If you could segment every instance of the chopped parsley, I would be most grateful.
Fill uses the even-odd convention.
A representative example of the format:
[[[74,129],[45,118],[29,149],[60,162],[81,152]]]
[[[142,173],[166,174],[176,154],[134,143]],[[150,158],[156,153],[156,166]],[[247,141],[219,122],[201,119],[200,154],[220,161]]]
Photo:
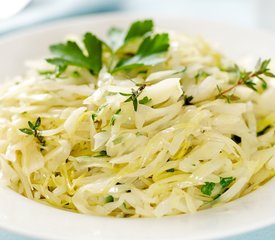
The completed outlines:
[[[230,184],[236,180],[236,178],[232,177],[220,177],[220,184],[223,190],[222,191],[219,195],[218,193],[219,196],[223,194],[228,188],[227,188]],[[211,196],[212,192],[214,189],[216,185],[216,183],[210,182],[205,182],[205,183],[201,188],[201,192],[206,195],[209,196]],[[218,198],[219,197],[215,196],[214,199]]]
[[[232,177],[220,177],[220,181],[219,183],[221,187],[221,192],[212,197],[214,201],[215,200],[219,198],[219,197],[229,189],[230,184],[236,180],[237,179],[231,176]],[[214,182],[206,182],[201,188],[201,192],[204,194],[208,196],[211,196],[212,192],[214,189],[216,185]]]
[[[105,203],[115,202],[114,201],[114,199],[112,195],[108,195],[105,199]]]
[[[97,115],[96,113],[92,113],[91,116],[91,117],[94,123],[96,121]]]
[[[237,179],[233,177],[228,177],[222,178],[221,176],[220,181],[220,186],[221,184],[222,188],[226,188],[228,186],[234,181]]]
[[[230,184],[236,180],[236,178],[232,177],[224,177],[226,178],[220,177],[220,184],[222,188],[220,192],[221,193],[216,194],[213,198],[213,200],[216,200],[217,199],[224,193],[229,189]]]
[[[205,182],[205,183],[201,188],[201,192],[206,195],[209,196],[211,195],[213,190],[215,187],[215,183],[211,182]]]

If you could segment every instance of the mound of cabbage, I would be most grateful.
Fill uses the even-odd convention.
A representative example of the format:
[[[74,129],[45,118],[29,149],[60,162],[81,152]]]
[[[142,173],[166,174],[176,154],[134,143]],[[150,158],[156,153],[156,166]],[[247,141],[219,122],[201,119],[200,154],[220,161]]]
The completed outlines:
[[[214,99],[218,92],[217,87],[225,88],[231,84],[232,73],[221,69],[233,65],[230,61],[214,50],[203,40],[170,33],[171,44],[166,62],[150,69],[147,74],[141,73],[134,77],[123,74],[113,76],[103,68],[97,79],[84,70],[73,67],[67,68],[65,77],[48,78],[37,73],[38,69],[51,67],[42,62],[32,62],[28,72],[1,86],[0,94],[0,182],[28,198],[61,208],[96,215],[126,217],[146,217],[172,215],[192,212],[236,199],[254,190],[271,178],[274,174],[275,164],[275,140],[273,124],[275,120],[275,84],[268,78],[268,90],[256,92],[244,86],[237,87],[234,91],[237,101],[229,102],[224,99]],[[202,193],[201,187],[207,182],[219,183],[221,177],[232,177],[236,179],[224,193],[216,199]],[[41,146],[35,137],[23,133],[18,130],[27,126],[27,121],[35,121],[39,116],[43,120],[39,131],[46,141],[46,146]],[[132,94],[132,89],[137,90],[136,83],[147,85],[138,99],[146,97],[152,100],[145,104],[138,104],[138,110],[134,110],[132,102],[124,102],[128,98],[121,93]],[[183,92],[188,96],[193,96],[192,105],[185,105],[179,100]],[[271,125],[271,129],[264,134],[257,137],[257,132]],[[233,135],[240,136],[241,142],[237,143],[231,139]],[[218,195],[220,190],[218,186],[215,190]],[[96,121],[91,117],[96,113]],[[117,109],[121,109],[120,113],[116,115]],[[115,120],[110,123],[115,114]]]

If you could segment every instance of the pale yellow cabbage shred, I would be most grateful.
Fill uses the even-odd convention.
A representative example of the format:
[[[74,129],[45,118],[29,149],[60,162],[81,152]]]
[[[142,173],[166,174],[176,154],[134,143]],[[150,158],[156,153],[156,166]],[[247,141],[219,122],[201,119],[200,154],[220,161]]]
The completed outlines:
[[[33,64],[27,73],[1,86],[0,95],[0,181],[26,197],[61,208],[96,215],[124,217],[157,217],[195,212],[199,210],[228,202],[254,190],[271,178],[274,174],[275,164],[275,144],[274,126],[267,133],[257,137],[257,132],[275,123],[275,86],[271,79],[266,79],[269,85],[267,90],[259,93],[244,86],[237,87],[234,91],[234,95],[239,98],[236,102],[228,102],[224,99],[214,99],[218,92],[217,86],[225,90],[234,77],[232,73],[221,70],[233,65],[230,61],[214,50],[202,39],[170,33],[171,43],[166,62],[150,69],[148,74],[141,73],[134,77],[123,74],[112,76],[103,67],[97,80],[84,70],[71,67],[66,71],[66,78],[47,78],[38,74],[39,64]],[[42,123],[39,129],[47,143],[42,147],[35,137],[22,133],[18,129],[28,127],[27,122],[34,121],[41,116]],[[140,100],[147,96],[152,100],[145,104],[139,104],[135,113],[132,101],[126,102],[127,97],[119,93],[131,93],[132,89],[138,89],[134,82],[147,85],[138,98]],[[222,190],[219,184],[221,177],[232,177],[236,179],[220,197],[213,201],[213,195],[219,194]],[[213,182],[217,185],[210,197],[202,193],[201,188],[206,182]],[[184,89],[186,96],[192,96],[195,104],[183,106],[183,100],[178,101]],[[241,137],[241,143],[237,144],[231,138],[233,134]],[[101,151],[106,151],[108,156],[97,157]],[[96,118],[92,120],[92,114],[97,114]],[[73,76],[76,70],[80,74]],[[94,88],[96,81],[99,88]],[[114,114],[120,109],[120,113]]]

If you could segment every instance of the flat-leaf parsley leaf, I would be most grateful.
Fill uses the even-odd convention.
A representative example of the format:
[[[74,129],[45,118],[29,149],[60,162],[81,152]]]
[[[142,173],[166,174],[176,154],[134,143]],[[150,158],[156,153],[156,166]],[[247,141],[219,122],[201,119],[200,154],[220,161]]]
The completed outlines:
[[[54,58],[46,59],[47,62],[57,66],[58,70],[58,75],[65,71],[68,66],[75,66],[87,69],[93,74],[96,75],[98,74],[102,66],[102,42],[94,35],[90,33],[86,33],[84,36],[83,41],[88,55],[84,54],[82,49],[78,46],[76,42],[70,41],[65,42],[67,43],[62,43],[51,45],[49,48],[52,53],[57,57]]]
[[[149,66],[157,64],[163,62],[165,59],[163,55],[168,49],[169,47],[169,37],[167,33],[162,33],[164,34],[157,34],[153,36],[149,36],[145,38],[139,47],[136,54],[132,57],[120,60],[113,71],[114,72],[115,72],[123,70],[131,70],[131,69],[145,66]]]

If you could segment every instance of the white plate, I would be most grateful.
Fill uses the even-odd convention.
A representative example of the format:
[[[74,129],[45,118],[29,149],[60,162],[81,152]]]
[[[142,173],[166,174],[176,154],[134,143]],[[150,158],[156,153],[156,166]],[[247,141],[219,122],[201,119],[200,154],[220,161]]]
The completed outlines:
[[[224,237],[252,230],[275,223],[275,178],[256,191],[240,199],[219,207],[192,214],[173,217],[166,217],[158,219],[122,219],[90,216],[72,213],[46,206],[27,199],[8,189],[0,187],[0,228],[37,238],[52,239],[91,239],[106,239],[135,240],[148,239],[152,240],[169,239],[210,239]],[[21,72],[24,68],[23,62],[27,59],[39,57],[48,54],[48,44],[63,40],[64,36],[70,33],[82,33],[90,31],[103,36],[108,28],[113,25],[126,26],[132,21],[143,17],[130,14],[126,15],[120,13],[80,18],[58,23],[5,38],[0,41],[0,55],[1,77],[12,76]],[[245,29],[197,20],[164,18],[154,17],[157,27],[179,30],[192,35],[202,35],[206,38],[219,44],[219,49],[231,57],[236,58],[247,55],[252,55],[262,57],[275,57],[275,35],[259,31]]]

